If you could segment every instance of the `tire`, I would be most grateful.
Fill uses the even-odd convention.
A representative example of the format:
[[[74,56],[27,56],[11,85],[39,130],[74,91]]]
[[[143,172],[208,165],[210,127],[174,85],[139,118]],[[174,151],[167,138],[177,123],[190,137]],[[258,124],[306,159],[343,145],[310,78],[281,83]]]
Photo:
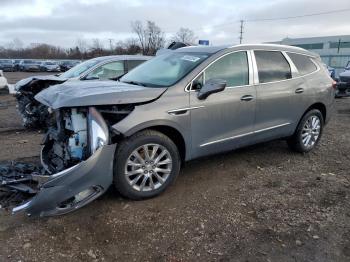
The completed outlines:
[[[288,146],[293,150],[297,152],[304,153],[311,151],[318,143],[322,135],[324,124],[324,119],[322,114],[318,109],[313,109],[304,114],[304,115],[300,121],[294,135],[287,140]],[[313,121],[312,119],[315,119],[319,121],[319,128],[316,128],[316,123],[312,125]],[[305,130],[311,125],[314,128],[308,129],[309,131]],[[309,140],[308,141],[308,136],[311,136]],[[318,129],[318,134],[316,138],[317,131]]]
[[[139,200],[153,197],[160,194],[174,182],[179,172],[181,164],[180,156],[177,147],[171,139],[162,133],[152,130],[145,130],[135,134],[122,142],[117,147],[114,163],[114,184],[116,188],[122,196],[135,200]],[[164,157],[160,157],[163,153]],[[146,154],[148,153],[148,159]]]

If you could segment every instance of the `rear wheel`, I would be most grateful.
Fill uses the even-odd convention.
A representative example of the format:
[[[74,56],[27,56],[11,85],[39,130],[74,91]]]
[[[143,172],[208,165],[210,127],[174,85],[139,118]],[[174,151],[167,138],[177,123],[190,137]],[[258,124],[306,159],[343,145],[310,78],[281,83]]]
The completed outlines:
[[[170,138],[159,132],[151,130],[145,130],[134,135],[126,140],[121,142],[118,146],[115,158],[114,184],[118,191],[124,196],[133,199],[141,199],[153,197],[159,194],[172,184],[179,172],[180,166],[180,158],[178,150],[176,146]]]
[[[324,121],[322,113],[318,109],[314,109],[309,111],[304,115],[299,124],[293,136],[287,140],[289,147],[293,150],[299,152],[308,152],[312,150],[317,144],[321,137],[323,129]]]

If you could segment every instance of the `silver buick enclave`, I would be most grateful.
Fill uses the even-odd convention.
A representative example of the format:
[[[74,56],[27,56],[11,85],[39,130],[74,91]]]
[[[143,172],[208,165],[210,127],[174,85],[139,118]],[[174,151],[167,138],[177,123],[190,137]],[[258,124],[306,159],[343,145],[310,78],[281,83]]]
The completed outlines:
[[[183,162],[200,157],[274,139],[285,138],[291,148],[299,152],[308,152],[316,146],[321,137],[324,126],[330,118],[334,100],[334,85],[319,56],[300,48],[277,45],[239,45],[231,47],[186,47],[160,55],[144,63],[116,81],[68,82],[45,89],[34,97],[48,107],[51,124],[45,138],[42,150],[42,164],[46,173],[39,176],[36,195],[23,205],[16,207],[14,211],[26,210],[28,214],[46,216],[66,213],[85,205],[102,194],[113,184],[123,196],[133,199],[142,199],[156,196],[165,190],[175,179]]]

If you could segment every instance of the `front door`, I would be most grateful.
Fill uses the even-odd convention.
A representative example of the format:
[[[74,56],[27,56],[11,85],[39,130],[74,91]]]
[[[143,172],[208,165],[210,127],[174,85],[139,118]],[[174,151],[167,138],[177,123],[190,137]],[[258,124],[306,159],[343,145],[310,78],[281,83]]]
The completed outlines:
[[[192,150],[192,157],[197,157],[232,149],[249,143],[252,134],[255,114],[256,92],[255,88],[252,84],[251,73],[249,69],[250,59],[246,51],[240,51],[227,54],[218,59],[206,68],[192,83],[190,94],[191,118]],[[209,80],[214,78],[227,80],[227,85],[224,91],[210,95],[204,100],[197,99],[198,90]]]

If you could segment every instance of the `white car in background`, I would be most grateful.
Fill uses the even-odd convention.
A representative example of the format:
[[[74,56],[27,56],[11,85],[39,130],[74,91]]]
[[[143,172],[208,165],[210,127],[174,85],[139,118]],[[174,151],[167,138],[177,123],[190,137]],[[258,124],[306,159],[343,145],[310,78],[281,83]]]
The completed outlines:
[[[10,84],[8,84],[7,80],[4,75],[2,70],[0,70],[0,89],[3,89],[7,87],[8,89],[10,94],[15,94],[16,92],[14,88],[14,85]]]
[[[7,79],[5,78],[2,70],[0,70],[0,89],[6,88],[8,85]]]

